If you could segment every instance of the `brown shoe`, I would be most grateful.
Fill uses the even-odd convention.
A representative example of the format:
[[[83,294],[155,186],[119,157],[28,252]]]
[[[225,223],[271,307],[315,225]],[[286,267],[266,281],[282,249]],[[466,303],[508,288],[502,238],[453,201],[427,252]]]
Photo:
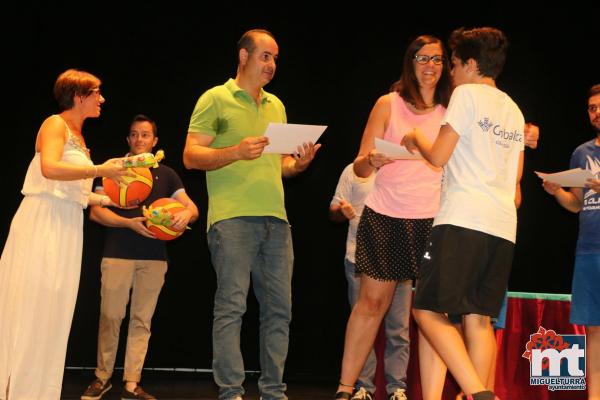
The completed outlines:
[[[81,397],[81,400],[97,400],[101,399],[106,392],[112,388],[110,380],[104,382],[99,379],[95,379],[87,388],[84,393]]]
[[[144,391],[141,386],[138,385],[134,390],[133,393],[129,391],[125,389],[124,388],[121,396],[121,400],[156,400],[156,397]]]

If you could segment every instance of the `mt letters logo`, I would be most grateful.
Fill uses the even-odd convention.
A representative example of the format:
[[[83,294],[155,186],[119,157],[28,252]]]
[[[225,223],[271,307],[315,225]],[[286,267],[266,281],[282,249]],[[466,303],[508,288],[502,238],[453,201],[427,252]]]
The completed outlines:
[[[558,390],[585,390],[586,364],[585,360],[586,340],[586,335],[561,335],[550,329],[546,329],[540,326],[537,332],[531,335],[529,340],[526,344],[526,350],[521,357],[528,359],[530,363],[530,385],[544,385],[551,391]]]

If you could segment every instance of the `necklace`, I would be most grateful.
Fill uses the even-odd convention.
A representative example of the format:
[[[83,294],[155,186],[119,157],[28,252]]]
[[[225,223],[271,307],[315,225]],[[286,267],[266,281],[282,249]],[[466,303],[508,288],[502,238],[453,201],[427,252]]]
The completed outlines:
[[[424,108],[420,108],[415,105],[414,103],[410,102],[407,103],[411,105],[410,106],[416,110],[420,111],[432,109],[436,107],[436,105],[435,103],[427,104],[423,105],[425,106]]]
[[[437,105],[435,103],[431,104],[425,104],[425,107],[421,108],[417,107],[416,105],[411,102],[407,102],[409,101],[405,102],[418,114],[434,109]]]
[[[428,103],[430,104],[424,103],[425,108],[427,109],[434,108],[436,105],[436,103]],[[415,107],[416,109],[416,106]]]

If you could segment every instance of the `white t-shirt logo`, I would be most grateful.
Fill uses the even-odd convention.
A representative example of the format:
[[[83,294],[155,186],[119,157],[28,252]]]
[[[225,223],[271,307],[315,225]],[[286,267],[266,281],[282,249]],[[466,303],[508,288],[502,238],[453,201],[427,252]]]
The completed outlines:
[[[493,124],[489,119],[488,117],[484,117],[483,119],[478,122],[479,127],[481,128],[483,132],[487,132]]]

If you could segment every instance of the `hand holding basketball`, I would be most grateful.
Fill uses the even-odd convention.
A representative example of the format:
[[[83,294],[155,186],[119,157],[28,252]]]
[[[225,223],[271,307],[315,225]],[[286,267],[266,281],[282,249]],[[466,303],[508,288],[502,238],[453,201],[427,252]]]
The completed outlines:
[[[153,202],[148,209],[143,208],[143,211],[148,229],[154,233],[157,239],[162,240],[172,240],[180,236],[185,230],[185,225],[183,221],[189,221],[188,211],[184,205],[177,201],[171,198],[162,198]],[[181,216],[175,217],[179,214],[185,214]]]
[[[148,168],[133,168],[129,170],[133,176],[121,176],[122,184],[111,178],[105,177],[103,181],[104,192],[110,197],[110,199],[121,207],[128,207],[137,206],[146,199],[152,190],[153,182],[152,174]]]
[[[172,218],[172,226],[175,230],[179,230],[183,231],[187,226],[192,216],[192,214],[187,208],[174,214]]]
[[[146,219],[145,217],[135,217],[128,220],[128,227],[135,232],[143,236],[154,239],[156,238],[156,235],[151,231],[147,228],[145,223]]]
[[[115,180],[121,184],[125,184],[125,181],[123,181],[122,177],[133,177],[136,175],[126,168],[123,163],[123,159],[114,158],[108,160],[102,164],[97,167],[97,175],[103,177],[109,178]]]

